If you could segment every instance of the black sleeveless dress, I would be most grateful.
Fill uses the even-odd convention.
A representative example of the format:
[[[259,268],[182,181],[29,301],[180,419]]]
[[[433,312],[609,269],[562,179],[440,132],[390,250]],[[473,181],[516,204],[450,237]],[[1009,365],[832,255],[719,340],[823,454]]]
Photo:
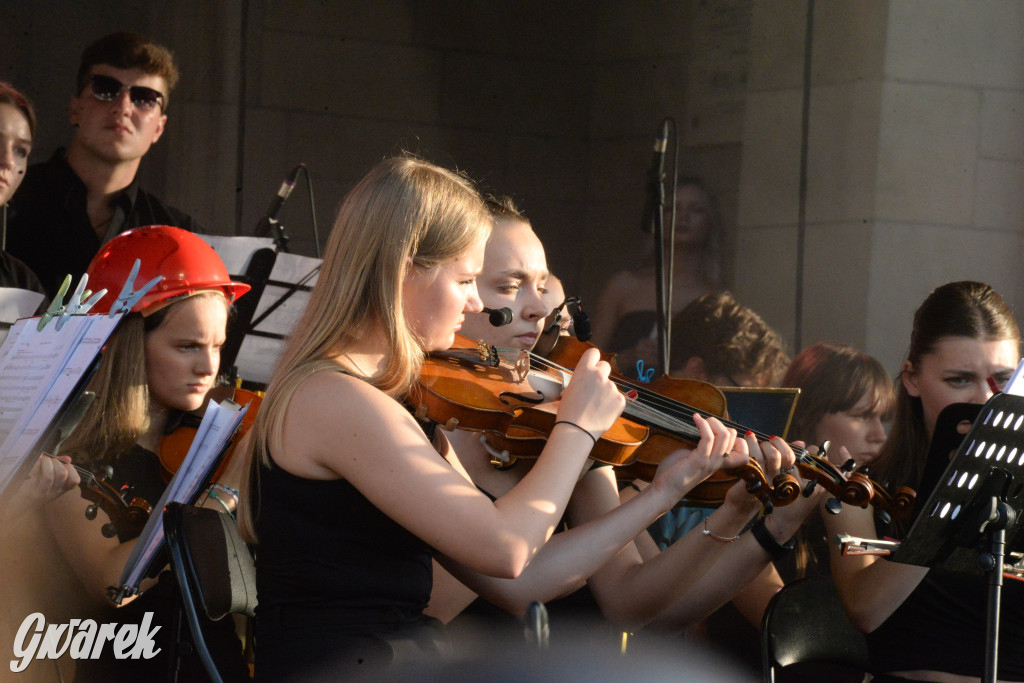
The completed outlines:
[[[432,549],[381,512],[346,480],[311,480],[292,475],[273,462],[259,471],[256,528],[260,540],[256,555],[258,602],[255,641],[257,678],[270,681],[317,678],[328,680],[378,670],[409,657],[441,655],[446,644],[438,622],[422,615],[432,589]]]

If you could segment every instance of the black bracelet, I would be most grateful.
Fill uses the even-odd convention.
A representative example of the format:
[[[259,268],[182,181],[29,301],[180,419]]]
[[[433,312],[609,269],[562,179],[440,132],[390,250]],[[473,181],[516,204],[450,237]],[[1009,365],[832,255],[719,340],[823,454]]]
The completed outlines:
[[[565,424],[570,425],[575,428],[587,435],[592,441],[595,447],[597,443],[597,439],[590,432],[574,422],[566,420],[556,420],[553,426],[556,426],[560,424]]]
[[[763,515],[751,528],[751,532],[759,544],[769,555],[772,561],[778,561],[794,548],[795,542],[792,538],[784,544],[780,544],[766,527],[765,520],[766,519]]]

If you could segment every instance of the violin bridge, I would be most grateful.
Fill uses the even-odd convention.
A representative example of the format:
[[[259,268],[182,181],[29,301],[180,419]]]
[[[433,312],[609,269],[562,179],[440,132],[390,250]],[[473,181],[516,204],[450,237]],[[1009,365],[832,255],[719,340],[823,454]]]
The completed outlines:
[[[482,340],[477,340],[477,350],[480,355],[480,363],[487,364],[491,362],[493,355],[491,346]]]

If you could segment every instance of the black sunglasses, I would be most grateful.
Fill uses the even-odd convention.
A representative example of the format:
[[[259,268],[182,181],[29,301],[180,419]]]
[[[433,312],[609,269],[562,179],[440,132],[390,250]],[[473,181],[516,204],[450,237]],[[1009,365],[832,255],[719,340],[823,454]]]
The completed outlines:
[[[157,107],[162,107],[165,95],[154,89],[143,86],[126,86],[115,78],[104,75],[92,74],[90,78],[90,85],[94,98],[103,102],[111,102],[120,96],[123,91],[127,88],[129,92],[131,101],[136,108],[144,110],[150,110]]]

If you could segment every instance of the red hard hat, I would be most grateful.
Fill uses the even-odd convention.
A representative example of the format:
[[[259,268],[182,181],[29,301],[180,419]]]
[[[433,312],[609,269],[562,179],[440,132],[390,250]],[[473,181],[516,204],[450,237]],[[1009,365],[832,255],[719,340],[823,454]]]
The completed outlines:
[[[89,312],[107,314],[121,292],[136,260],[140,259],[140,269],[135,281],[140,288],[156,276],[163,276],[162,280],[145,294],[132,308],[132,312],[139,312],[155,304],[190,295],[203,290],[222,291],[230,303],[250,289],[250,285],[232,281],[223,262],[213,248],[199,236],[176,227],[157,225],[133,229],[120,234],[102,246],[88,267],[88,288],[95,292],[104,288],[109,291]]]

